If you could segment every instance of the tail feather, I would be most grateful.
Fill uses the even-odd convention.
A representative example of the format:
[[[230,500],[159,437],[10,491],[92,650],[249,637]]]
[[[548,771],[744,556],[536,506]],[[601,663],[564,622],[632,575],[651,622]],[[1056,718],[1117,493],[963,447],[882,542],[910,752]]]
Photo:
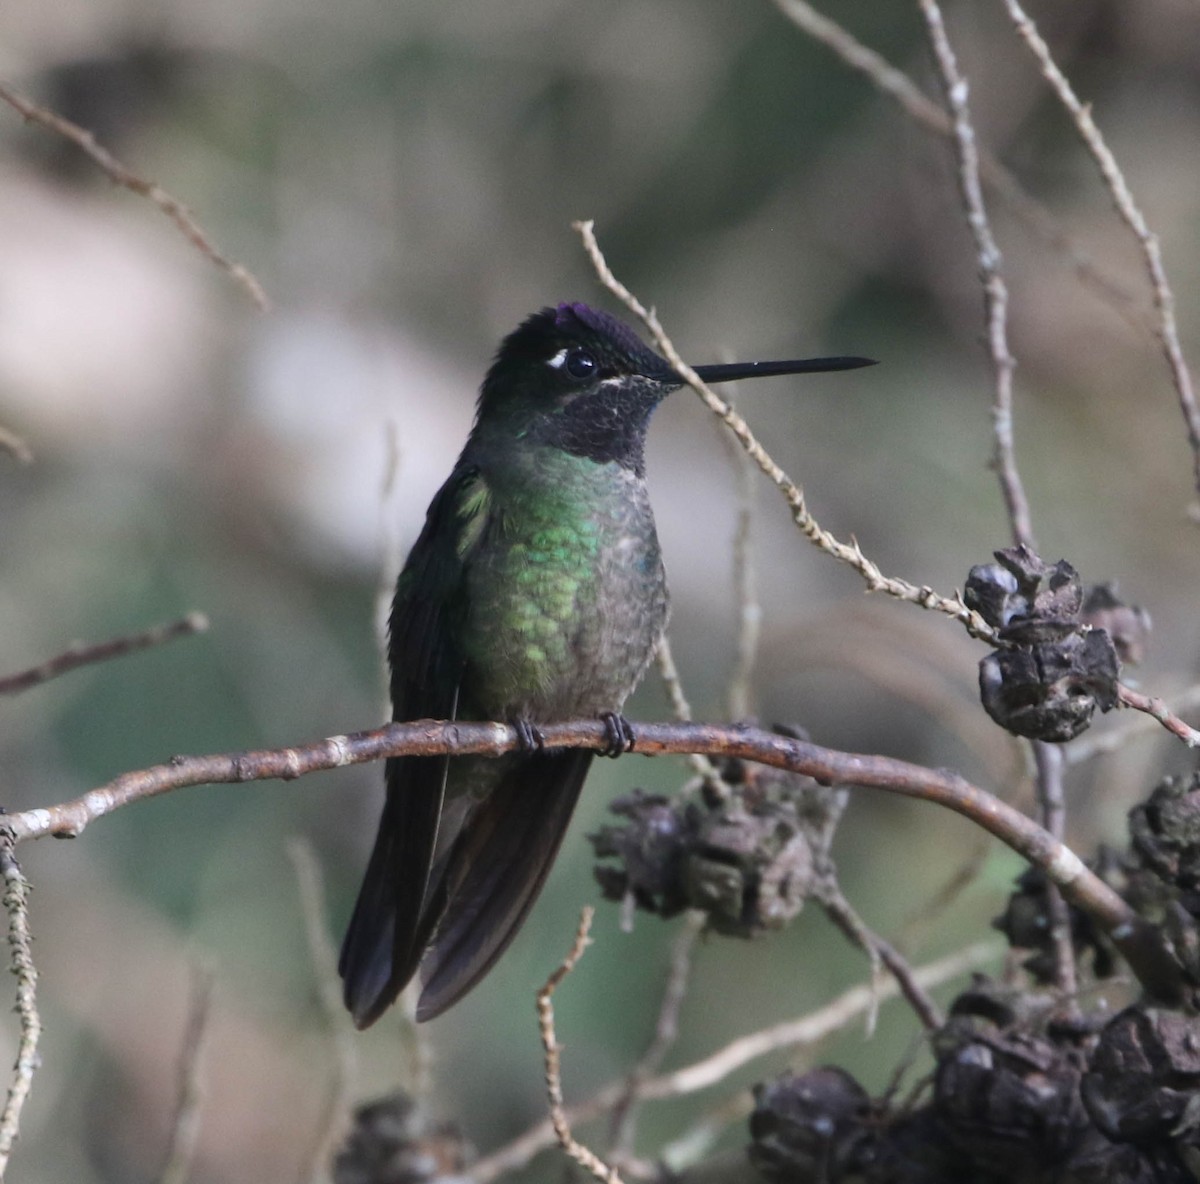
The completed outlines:
[[[431,872],[441,823],[448,759],[403,757],[387,761],[388,792],[375,843],[341,951],[338,970],[343,979],[344,1001],[358,1029],[369,1027],[390,1006],[416,972],[440,912],[437,892],[431,890]]]
[[[459,1000],[486,975],[516,935],[542,889],[566,831],[592,759],[590,751],[541,753],[516,763],[474,812],[451,852],[443,884],[447,903],[421,967],[423,988],[417,1011],[418,1021],[433,1018]]]

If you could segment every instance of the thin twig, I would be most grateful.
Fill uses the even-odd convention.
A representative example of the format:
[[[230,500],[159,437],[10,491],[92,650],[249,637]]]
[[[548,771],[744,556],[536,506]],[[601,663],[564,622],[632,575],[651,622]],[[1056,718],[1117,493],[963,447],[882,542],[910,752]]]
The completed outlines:
[[[638,754],[695,753],[754,761],[814,778],[822,784],[879,788],[928,801],[960,813],[999,838],[1061,887],[1067,899],[1088,913],[1111,938],[1147,991],[1167,1004],[1179,998],[1183,988],[1180,967],[1167,953],[1161,933],[1083,864],[1079,857],[1025,815],[950,771],[926,768],[893,758],[844,753],[760,729],[676,722],[632,725]],[[172,763],[126,774],[69,802],[9,815],[7,822],[18,841],[50,834],[77,836],[91,822],[127,804],[188,785],[295,778],[308,773],[400,755],[502,755],[520,747],[517,729],[502,723],[412,721],[288,748],[176,758]],[[605,723],[599,719],[538,726],[547,747],[603,750],[610,742]]]
[[[214,980],[212,971],[198,969],[193,977],[192,999],[179,1064],[179,1089],[171,1135],[159,1184],[185,1184],[190,1174],[198,1137],[200,1115],[204,1094],[201,1062],[204,1040],[210,1014]]]
[[[1064,764],[1061,747],[1041,741],[1034,741],[1033,749],[1038,775],[1038,791],[1042,825],[1058,839],[1064,836],[1066,820],[1066,807],[1062,781]],[[1056,984],[1068,1007],[1074,1008],[1078,986],[1070,911],[1057,885],[1047,884],[1047,909],[1050,921],[1052,943],[1055,953],[1055,976]]]
[[[934,637],[903,638],[894,617],[886,628],[876,614],[860,613],[856,606],[850,613],[824,612],[797,634],[786,635],[772,651],[792,668],[804,670],[807,677],[825,665],[841,672],[857,672],[875,686],[926,714],[979,756],[992,781],[1008,785],[1017,784],[1027,769],[1019,740],[999,730],[978,708],[978,695],[966,697],[962,681],[951,676],[935,659]],[[962,649],[956,650],[956,661],[962,666]],[[846,646],[846,637],[855,637],[855,646]],[[957,637],[944,639],[957,646]]]
[[[636,1136],[638,1109],[642,1087],[658,1069],[678,1037],[678,1017],[688,988],[694,948],[706,922],[706,914],[693,909],[686,915],[683,927],[674,941],[653,1038],[626,1079],[626,1091],[614,1107],[611,1119],[613,1134],[611,1154],[616,1163],[621,1163],[633,1153]]]
[[[984,295],[988,346],[995,375],[995,392],[992,411],[994,446],[992,465],[999,479],[1012,530],[1014,543],[1037,551],[1027,498],[1015,459],[1013,431],[1013,400],[1012,377],[1016,364],[1008,345],[1007,318],[1008,292],[1001,268],[1002,258],[989,222],[981,187],[978,150],[968,103],[969,86],[958,67],[937,0],[919,0],[953,124],[960,192],[977,253],[977,262]]]
[[[713,1153],[723,1133],[736,1123],[744,1123],[756,1106],[753,1090],[743,1089],[732,1093],[704,1112],[689,1127],[661,1147],[655,1155],[660,1168],[656,1178],[682,1182],[687,1179],[686,1169],[702,1162],[703,1179],[714,1179],[706,1171],[712,1165],[719,1174],[720,1153]],[[716,1180],[744,1180],[745,1150],[740,1148],[737,1152],[723,1152],[735,1156],[726,1173],[714,1175]]]
[[[816,894],[828,917],[849,939],[867,953],[871,966],[871,985],[876,1001],[868,1012],[868,1034],[873,1034],[881,989],[884,981],[880,971],[885,966],[925,1028],[931,1031],[941,1027],[944,1020],[941,1010],[919,983],[912,967],[896,948],[869,928],[842,893],[836,879],[823,881]]]
[[[594,912],[589,905],[582,909],[579,923],[571,949],[537,994],[536,1001],[540,1032],[544,1053],[545,1081],[551,1122],[557,1141],[567,1155],[605,1184],[623,1184],[615,1168],[607,1164],[588,1148],[576,1140],[571,1132],[569,1119],[564,1107],[560,1071],[561,1049],[555,1030],[552,997],[558,986],[575,967],[590,942],[588,935]]]
[[[1200,492],[1200,410],[1197,406],[1190,372],[1179,339],[1175,311],[1175,298],[1166,274],[1158,238],[1150,229],[1128,186],[1122,171],[1092,117],[1090,106],[1081,102],[1054,59],[1032,20],[1024,12],[1017,0],[1003,0],[1018,32],[1037,60],[1043,75],[1070,114],[1081,137],[1098,166],[1120,216],[1138,240],[1153,290],[1155,306],[1159,317],[1157,333],[1173,379],[1193,456],[1194,482]]]
[[[879,1011],[880,988],[885,980],[884,965],[873,933],[867,927],[841,891],[836,879],[831,877],[814,889],[814,894],[821,902],[827,916],[849,941],[867,955],[869,970],[869,984],[872,996],[871,1006],[867,1010],[865,1018],[865,1034],[869,1040],[875,1033]]]
[[[667,693],[673,716],[680,721],[690,721],[693,717],[690,703],[686,697],[670,645],[668,637],[665,633],[660,640],[656,652],[656,660],[662,682]]]
[[[803,491],[770,456],[752,433],[745,420],[709,389],[682,358],[664,331],[653,309],[647,309],[616,277],[606,263],[595,238],[593,221],[573,222],[601,283],[645,325],[662,354],[732,432],[753,460],[782,493],[791,511],[793,520],[806,538],[821,550],[856,570],[866,583],[868,591],[880,591],[899,600],[944,613],[963,624],[973,636],[996,644],[995,632],[979,614],[967,608],[958,594],[953,597],[942,596],[929,587],[918,587],[900,579],[884,576],[878,567],[864,555],[856,541],[846,545],[821,527],[808,510]]]
[[[116,184],[151,201],[171,220],[185,237],[209,260],[228,274],[244,288],[261,312],[269,311],[270,303],[260,282],[248,268],[222,254],[212,243],[187,207],[157,184],[140,177],[120,162],[98,142],[91,132],[20,94],[6,85],[0,84],[0,98],[18,112],[25,119],[61,136],[79,148]]]
[[[872,985],[860,985],[846,991],[830,1004],[799,1020],[789,1021],[737,1038],[724,1048],[704,1059],[647,1084],[642,1096],[654,1099],[679,1096],[715,1085],[746,1064],[770,1052],[815,1042],[840,1029],[872,1006],[876,992]],[[928,989],[996,956],[999,949],[993,942],[980,942],[914,971],[915,980],[922,989]],[[879,987],[879,997],[889,1000],[900,992],[891,979]]]
[[[14,857],[14,835],[6,828],[0,828],[0,874],[4,878],[3,905],[8,914],[8,942],[10,950],[10,969],[16,980],[16,1003],[20,1032],[16,1058],[3,1109],[0,1113],[0,1183],[5,1179],[13,1148],[19,1134],[21,1115],[32,1086],[33,1077],[40,1064],[38,1049],[42,1026],[36,994],[38,976],[32,957],[32,938],[28,916],[29,885]]]
[[[644,1083],[640,1097],[655,1101],[684,1096],[717,1085],[752,1061],[775,1052],[815,1044],[854,1021],[872,1005],[873,991],[868,985],[853,986],[826,1005],[798,1019],[774,1025],[743,1036],[704,1059]],[[475,1184],[487,1184],[506,1173],[524,1167],[537,1153],[554,1145],[558,1139],[549,1120],[543,1121],[508,1144],[476,1162],[470,1171]],[[925,989],[931,989],[999,956],[1000,946],[993,942],[981,942],[914,970],[915,980]],[[608,1112],[625,1092],[626,1082],[622,1079],[610,1083],[588,1100],[565,1110],[565,1118],[574,1126]],[[880,987],[879,998],[886,1000],[898,996],[898,986],[890,979]]]
[[[1120,751],[1133,739],[1156,734],[1155,725],[1163,722],[1145,708],[1132,703],[1123,702],[1122,706],[1137,706],[1140,714],[1119,725],[1102,732],[1095,731],[1066,747],[1064,757],[1069,767],[1095,758]],[[1166,716],[1187,727],[1178,717],[1179,713],[1200,707],[1200,684],[1196,684],[1172,697],[1170,703],[1160,699],[1146,699],[1147,703],[1161,704]],[[1121,689],[1124,695],[1136,695],[1126,686]],[[1189,736],[1179,737],[1190,744]]]
[[[978,149],[980,173],[989,188],[1040,241],[1064,258],[1079,279],[1138,331],[1151,331],[1148,314],[1123,282],[1103,270],[1073,240],[1061,220],[1025,189],[1015,175],[981,145]],[[837,54],[843,62],[864,75],[882,94],[894,100],[913,121],[946,138],[954,138],[954,125],[947,113],[920,90],[910,77],[856,38],[849,31],[812,7],[806,0],[774,0],[778,8],[805,33]]]
[[[1118,699],[1121,705],[1143,712],[1157,721],[1173,735],[1180,739],[1190,748],[1200,747],[1200,731],[1193,728],[1171,711],[1167,704],[1161,699],[1145,695],[1130,688],[1124,684],[1118,684]]]
[[[659,642],[656,652],[656,661],[661,679],[668,696],[674,718],[682,722],[692,721],[692,708],[683,689],[681,678],[673,657],[668,634],[664,633]],[[719,797],[728,797],[728,791],[721,779],[718,771],[710,759],[701,754],[689,754],[688,761],[694,772],[708,784]]]
[[[340,981],[336,973],[337,952],[330,938],[325,916],[324,891],[321,872],[312,844],[305,838],[293,836],[285,846],[296,877],[299,902],[314,979],[333,1054],[330,1058],[330,1080],[325,1112],[315,1134],[301,1179],[317,1181],[322,1178],[334,1144],[348,1111],[357,1063],[355,1048],[345,1017]]]
[[[134,634],[99,643],[89,644],[76,643],[60,654],[34,667],[0,678],[0,694],[12,694],[21,692],[84,665],[97,663],[163,644],[177,638],[203,633],[209,628],[209,621],[203,613],[194,612],[181,619]]]

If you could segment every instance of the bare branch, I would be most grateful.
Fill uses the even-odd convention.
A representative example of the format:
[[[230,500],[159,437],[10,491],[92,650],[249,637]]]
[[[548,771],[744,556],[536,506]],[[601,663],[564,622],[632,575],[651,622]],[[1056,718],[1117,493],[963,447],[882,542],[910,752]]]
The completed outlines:
[[[1007,319],[1008,291],[1001,271],[1001,254],[992,232],[982,194],[978,151],[968,103],[969,86],[958,67],[937,0],[919,0],[952,118],[960,192],[977,253],[977,261],[984,292],[988,346],[995,375],[995,392],[992,411],[994,446],[992,465],[998,476],[1016,544],[1037,551],[1028,503],[1015,459],[1013,431],[1013,401],[1012,378],[1016,363],[1008,346]]]
[[[1196,684],[1172,696],[1170,704],[1161,699],[1145,697],[1123,686],[1120,692],[1123,706],[1136,707],[1142,714],[1104,732],[1090,734],[1067,747],[1064,756],[1068,765],[1076,765],[1095,758],[1121,751],[1133,739],[1154,734],[1156,723],[1167,728],[1191,747],[1195,747],[1200,737],[1178,717],[1178,713],[1200,707],[1200,684]],[[1148,707],[1156,703],[1162,710],[1164,718],[1158,719]],[[1127,702],[1126,698],[1145,699],[1145,706],[1140,702]],[[1185,729],[1183,734],[1175,728]]]
[[[1087,912],[1110,936],[1145,988],[1165,1003],[1178,998],[1182,989],[1179,966],[1167,954],[1159,931],[1142,920],[1120,896],[1084,865],[1072,851],[1023,814],[952,772],[926,768],[893,758],[844,753],[755,728],[687,723],[633,724],[637,753],[648,755],[697,753],[755,761],[814,778],[822,784],[877,788],[928,801],[960,813],[1003,841],[1060,886],[1067,900]],[[134,801],[190,785],[295,778],[308,773],[400,755],[502,755],[519,747],[517,730],[501,723],[414,721],[282,749],[175,758],[171,763],[125,774],[71,802],[14,813],[7,821],[17,841],[45,835],[76,836],[92,821]],[[604,750],[610,740],[601,720],[539,725],[547,747]]]
[[[718,1083],[752,1060],[778,1050],[816,1042],[867,1011],[880,999],[895,997],[900,988],[892,980],[887,980],[877,988],[872,984],[859,985],[846,991],[831,1003],[803,1018],[778,1024],[738,1038],[707,1058],[648,1083],[643,1096],[656,1099],[691,1093]],[[915,980],[922,989],[928,989],[996,956],[999,948],[993,943],[981,942],[915,971]]]
[[[1121,281],[1104,271],[1074,242],[1060,220],[1024,188],[1015,175],[981,145],[978,149],[980,175],[994,194],[1043,243],[1063,258],[1081,281],[1138,331],[1151,331],[1149,320],[1138,299]],[[806,34],[835,52],[842,61],[868,78],[881,93],[893,99],[912,120],[937,134],[952,139],[955,134],[953,122],[945,111],[923,93],[909,76],[857,39],[849,31],[812,7],[806,0],[775,0],[776,6]]]
[[[137,175],[120,162],[98,142],[92,133],[0,83],[0,99],[16,110],[25,119],[61,136],[78,147],[116,184],[150,200],[171,220],[185,237],[209,260],[227,273],[245,289],[261,312],[269,311],[270,303],[260,282],[249,269],[227,257],[217,250],[186,206],[158,185]]]
[[[626,1079],[626,1090],[613,1109],[612,1120],[613,1131],[612,1152],[615,1161],[619,1163],[633,1153],[636,1134],[638,1107],[643,1086],[659,1068],[678,1036],[678,1017],[688,988],[694,947],[706,924],[706,915],[698,910],[690,910],[685,917],[683,927],[674,941],[653,1038]]]
[[[318,995],[333,1050],[328,1096],[322,1121],[315,1134],[303,1179],[315,1181],[322,1179],[331,1152],[347,1114],[356,1065],[355,1049],[350,1030],[345,1022],[340,981],[336,973],[337,952],[330,939],[325,919],[324,890],[320,868],[311,843],[301,837],[292,837],[285,846],[296,876],[300,907]]]
[[[659,642],[656,652],[656,659],[660,675],[669,700],[674,717],[678,720],[686,722],[692,720],[693,716],[691,706],[683,689],[678,669],[674,661],[668,635],[664,633]]]
[[[692,709],[684,691],[678,669],[674,661],[668,634],[664,633],[659,642],[656,652],[656,662],[675,718],[682,722],[690,722],[692,718]],[[687,760],[695,773],[700,777],[721,797],[727,796],[728,792],[716,768],[708,758],[701,754],[690,754]]]
[[[181,619],[134,634],[99,643],[89,644],[75,643],[60,654],[34,667],[0,678],[0,694],[12,694],[21,692],[84,665],[93,664],[166,643],[174,639],[205,632],[210,626],[205,614],[194,612]]]
[[[0,830],[0,873],[4,880],[3,904],[8,914],[8,942],[10,949],[10,968],[17,981],[16,1004],[20,1027],[17,1055],[3,1110],[0,1114],[0,1182],[6,1177],[11,1154],[19,1133],[21,1114],[31,1088],[34,1074],[40,1064],[38,1049],[42,1026],[36,998],[37,975],[32,956],[32,939],[28,917],[28,900],[30,888],[14,856],[14,837],[6,827]]]
[[[1166,274],[1158,238],[1150,229],[1129,188],[1122,172],[1092,117],[1090,107],[1079,100],[1069,82],[1055,62],[1046,43],[1016,0],[1003,0],[1018,32],[1036,58],[1044,76],[1070,114],[1081,137],[1098,165],[1119,214],[1134,234],[1141,246],[1159,317],[1157,333],[1172,375],[1193,455],[1194,482],[1200,492],[1200,410],[1197,406],[1190,372],[1180,344],[1176,320],[1174,295]]]
[[[880,972],[885,966],[925,1028],[931,1031],[940,1027],[944,1021],[941,1011],[918,981],[913,969],[897,949],[869,928],[844,896],[836,879],[830,878],[819,884],[815,893],[830,920],[855,944],[867,954],[871,964],[871,985],[874,1001],[868,1012],[868,1034],[873,1034],[884,979]]]
[[[210,1013],[214,979],[210,970],[197,970],[194,976],[193,995],[180,1060],[179,1091],[170,1142],[159,1184],[185,1184],[190,1173],[198,1136],[200,1112],[204,1092],[200,1066],[205,1034]]]
[[[1129,707],[1145,713],[1157,721],[1172,734],[1181,740],[1190,748],[1200,747],[1200,732],[1190,726],[1171,711],[1163,700],[1142,694],[1123,684],[1118,684],[1118,697],[1122,706]]]
[[[594,911],[589,905],[582,909],[578,927],[572,947],[562,962],[552,973],[536,996],[539,1026],[545,1057],[545,1079],[552,1127],[559,1144],[569,1156],[605,1184],[623,1184],[616,1171],[574,1138],[564,1106],[560,1070],[561,1047],[556,1037],[552,996],[559,985],[575,967],[590,942],[588,935]]]
[[[967,608],[959,596],[945,597],[928,587],[918,587],[900,579],[884,576],[878,567],[864,555],[856,542],[846,545],[820,526],[808,510],[803,491],[770,456],[756,438],[743,418],[707,387],[681,357],[664,331],[653,309],[647,309],[616,277],[606,263],[595,238],[593,221],[574,222],[601,283],[643,323],[665,357],[733,433],[752,459],[782,493],[792,513],[793,520],[807,539],[821,550],[855,569],[866,582],[868,591],[881,591],[897,599],[946,614],[963,624],[972,635],[995,643],[995,632],[979,614]]]
[[[752,1061],[769,1054],[816,1043],[846,1026],[870,1008],[875,995],[870,985],[859,985],[849,989],[825,1006],[801,1018],[777,1024],[742,1037],[704,1059],[646,1082],[640,1092],[643,1099],[655,1101],[687,1095],[717,1085]],[[503,1147],[473,1164],[470,1174],[477,1184],[490,1184],[495,1179],[528,1163],[537,1153],[556,1144],[557,1138],[549,1120],[545,1120]],[[999,956],[1000,946],[994,942],[982,942],[914,970],[915,979],[923,989],[931,989]],[[623,1078],[609,1084],[590,1099],[565,1111],[565,1118],[574,1125],[597,1117],[611,1109],[622,1097],[627,1085]],[[879,987],[878,1000],[895,999],[899,988],[890,978]]]
[[[1063,787],[1064,760],[1061,746],[1035,740],[1032,745],[1037,771],[1038,794],[1043,826],[1058,839],[1064,837],[1066,822],[1066,805]],[[1055,955],[1055,974],[1056,984],[1068,1007],[1073,1009],[1078,989],[1078,982],[1070,912],[1061,892],[1055,884],[1047,884],[1047,910],[1050,921],[1052,943]]]

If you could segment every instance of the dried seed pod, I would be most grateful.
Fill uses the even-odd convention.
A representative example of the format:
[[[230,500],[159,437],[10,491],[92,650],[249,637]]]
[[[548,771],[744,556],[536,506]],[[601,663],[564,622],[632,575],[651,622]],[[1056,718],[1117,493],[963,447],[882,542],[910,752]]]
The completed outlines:
[[[1034,951],[1022,964],[1040,984],[1054,983],[1058,955],[1054,947],[1046,875],[1041,869],[1030,867],[1016,879],[1016,889],[1010,896],[1004,912],[993,921],[993,926],[1004,934],[1014,948]],[[1070,920],[1072,941],[1077,957],[1091,951],[1093,973],[1099,978],[1111,977],[1116,967],[1115,950],[1107,936],[1088,913],[1072,905],[1067,905]],[[1103,848],[1096,859],[1087,861],[1088,866],[1112,886],[1117,887],[1116,880],[1123,881],[1116,855]]]
[[[669,918],[688,908],[688,899],[683,886],[682,864],[689,843],[685,815],[670,798],[636,789],[630,795],[617,798],[610,805],[611,812],[628,820],[626,824],[605,826],[588,837],[598,859],[616,859],[616,866],[596,863],[594,874],[606,898],[619,901],[631,896],[638,907]]]
[[[1187,778],[1171,777],[1162,781],[1145,801],[1132,808],[1129,814],[1129,829],[1133,851],[1144,866],[1167,884],[1184,891],[1200,889],[1200,773]]]
[[[820,786],[810,778],[731,759],[720,769],[726,793],[721,796],[703,789],[697,796],[674,799],[637,791],[612,803],[611,810],[628,821],[604,827],[589,838],[600,861],[593,870],[605,896],[668,917],[692,907],[706,912],[709,928],[726,935],[752,937],[784,926],[799,913],[814,881],[816,867],[823,866],[847,797],[847,791]],[[787,725],[775,725],[776,732],[800,739],[803,731]]]
[[[977,566],[971,569],[964,588],[964,600],[1008,640],[1021,644],[1053,640],[1077,629],[1083,600],[1082,584],[1074,567],[1063,559],[1049,566],[1023,545],[994,552],[997,563]]]
[[[1111,1140],[1144,1145],[1172,1140],[1180,1147],[1196,1148],[1200,1119],[1200,1019],[1177,1011],[1132,1007],[1116,1015],[1103,1029],[1082,1084],[1082,1097],[1093,1122]]]
[[[1022,1179],[1027,1172],[1064,1162],[1077,1147],[1088,1125],[1078,1093],[1084,1058],[1075,1032],[1047,1033],[1048,1000],[979,980],[955,1002],[950,1019],[936,1037],[935,1110],[951,1143],[977,1167],[983,1178]]]
[[[972,566],[965,581],[963,598],[968,607],[980,614],[989,625],[999,630],[1005,628],[1014,616],[1027,616],[1029,611],[1029,601],[1023,596],[1016,576],[1004,566],[998,563]]]
[[[1076,736],[1088,726],[1098,706],[1104,712],[1116,705],[1120,667],[1113,641],[1102,628],[1093,628],[1082,619],[1083,591],[1077,571],[1063,559],[1049,566],[1024,545],[995,552],[996,563],[972,568],[964,589],[964,600],[996,628],[1006,647],[992,652],[980,662],[981,702],[994,721],[1017,736],[1061,743]]]
[[[618,901],[630,896],[639,907],[669,917],[691,907],[706,912],[710,928],[728,935],[749,937],[784,925],[800,912],[812,881],[813,859],[807,824],[791,795],[764,795],[761,783],[736,790],[724,801],[675,801],[643,793],[616,801],[611,809],[630,820],[622,826],[606,826],[589,838],[599,858],[617,860],[616,865],[598,864],[594,872],[605,896]]]
[[[333,1184],[469,1184],[467,1167],[473,1153],[453,1124],[427,1126],[411,1099],[401,1091],[362,1106],[355,1111],[352,1128],[335,1157],[333,1168]]]
[[[749,1159],[765,1178],[775,1184],[831,1184],[863,1169],[873,1158],[874,1128],[871,1098],[852,1076],[837,1067],[821,1067],[800,1075],[787,1073],[770,1083],[754,1086],[755,1106],[749,1121],[752,1141],[748,1148]]]
[[[1149,1158],[1136,1148],[1127,1144],[1114,1144],[1094,1129],[1088,1132],[1064,1168],[1061,1177],[1061,1184],[1194,1184],[1190,1177],[1165,1174]]]
[[[997,724],[1022,737],[1062,743],[1080,734],[1088,726],[1097,708],[1106,712],[1116,705],[1119,667],[1113,645],[1107,634],[1098,630],[1084,634],[1072,633],[1054,642],[1039,642],[1027,647],[993,651],[981,661],[979,679],[983,707]]]
[[[1152,626],[1150,615],[1144,608],[1124,604],[1118,597],[1115,583],[1098,584],[1088,589],[1081,612],[1082,621],[1095,629],[1103,629],[1112,639],[1121,663],[1138,664],[1142,661]]]
[[[785,925],[800,912],[812,881],[812,852],[792,802],[764,801],[749,809],[744,802],[734,798],[715,809],[694,812],[694,841],[684,861],[684,878],[689,902],[707,913],[710,928],[732,936],[750,936]]]

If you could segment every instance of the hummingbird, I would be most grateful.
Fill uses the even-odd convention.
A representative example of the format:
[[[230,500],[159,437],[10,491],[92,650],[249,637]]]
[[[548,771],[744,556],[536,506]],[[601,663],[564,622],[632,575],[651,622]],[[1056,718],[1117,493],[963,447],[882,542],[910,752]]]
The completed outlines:
[[[594,754],[590,751],[543,748],[537,724],[598,715],[607,723],[610,756],[630,748],[633,736],[620,711],[643,675],[666,627],[669,595],[645,478],[644,444],[653,411],[667,395],[686,384],[684,378],[619,319],[581,303],[564,303],[535,312],[503,340],[481,386],[473,428],[453,470],[428,509],[426,521],[399,577],[389,621],[388,659],[393,719],[506,720],[518,729],[519,749],[500,758],[397,756],[386,761],[386,796],[379,829],[339,958],[345,1003],[359,1029],[373,1024],[419,973],[418,1021],[438,1016],[482,980],[514,938],[538,896],[558,852]],[[847,357],[695,367],[707,383],[750,377],[848,369],[871,364],[870,359]]]

